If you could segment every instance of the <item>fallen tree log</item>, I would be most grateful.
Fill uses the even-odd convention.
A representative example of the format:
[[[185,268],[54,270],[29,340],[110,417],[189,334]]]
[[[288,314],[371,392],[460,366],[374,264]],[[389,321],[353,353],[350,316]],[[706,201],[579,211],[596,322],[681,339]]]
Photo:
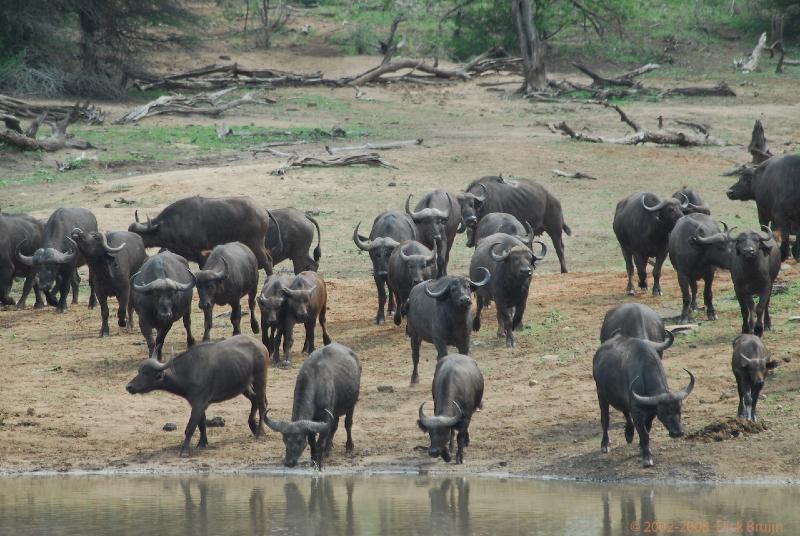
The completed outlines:
[[[316,167],[339,167],[359,165],[397,169],[396,167],[381,158],[380,154],[376,153],[366,153],[364,154],[354,155],[343,157],[337,157],[326,159],[311,156],[303,157],[296,155],[291,155],[288,161],[280,167],[272,172],[273,175],[283,175],[289,168]]]
[[[52,131],[50,137],[41,139],[35,137],[40,125],[44,122],[47,116],[47,112],[42,113],[23,134],[19,120],[15,118],[19,129],[11,128],[0,128],[0,143],[4,143],[25,151],[38,151],[53,152],[65,148],[90,149],[95,147],[87,141],[71,138],[66,131],[69,126],[80,118],[80,107],[77,103],[73,108],[71,113],[54,123],[49,122]],[[14,123],[9,118],[5,124]]]
[[[367,143],[359,146],[341,147],[335,147],[325,146],[325,150],[331,155],[338,153],[360,150],[372,150],[370,151],[395,149],[422,144],[423,140],[422,138],[418,138],[418,139],[393,142],[373,143]]]
[[[694,86],[678,88],[671,88],[664,91],[661,95],[664,96],[672,96],[676,95],[692,97],[707,97],[711,96],[722,97],[735,97],[736,93],[731,89],[727,83],[723,81],[712,87],[698,87]]]
[[[443,78],[448,79],[457,78],[463,80],[469,79],[469,74],[460,70],[446,70],[426,64],[421,60],[405,60],[383,64],[375,68],[365,72],[350,79],[341,79],[348,85],[353,85],[357,86],[367,84],[386,74],[406,69],[410,69],[413,71],[419,71],[430,74],[438,78]]]
[[[554,176],[566,178],[576,179],[599,180],[595,177],[579,171],[573,173],[569,173],[558,169],[553,169],[552,172]]]
[[[66,105],[42,105],[34,104],[5,95],[0,94],[0,113],[14,116],[21,119],[30,119],[38,117],[47,112],[49,116],[56,120],[60,120],[71,114],[76,105],[78,109],[79,118],[88,124],[100,124],[104,122],[105,116],[101,109],[96,107],[88,102],[82,104],[78,103],[72,106]]]
[[[136,107],[115,121],[115,124],[124,124],[136,122],[147,117],[165,114],[188,115],[206,115],[216,117],[228,110],[249,103],[263,104],[276,102],[276,100],[261,96],[257,101],[258,92],[250,92],[239,98],[229,101],[223,101],[221,97],[238,88],[234,87],[212,93],[204,93],[191,96],[177,95],[165,95],[144,105]]]

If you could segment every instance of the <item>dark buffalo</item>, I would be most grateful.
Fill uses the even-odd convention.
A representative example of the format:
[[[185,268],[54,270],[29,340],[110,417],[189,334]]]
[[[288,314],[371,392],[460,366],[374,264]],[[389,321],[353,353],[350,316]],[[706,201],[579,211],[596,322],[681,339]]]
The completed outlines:
[[[139,271],[147,256],[141,236],[128,232],[113,232],[103,233],[96,231],[86,232],[76,227],[71,234],[79,250],[87,260],[101,312],[101,324],[100,337],[109,336],[109,318],[108,296],[116,297],[118,302],[118,326],[123,327],[129,326],[132,321],[133,303],[132,288],[129,280],[133,274]]]
[[[134,289],[134,308],[139,318],[140,329],[147,343],[148,352],[151,356],[157,347],[159,361],[163,343],[174,322],[182,318],[187,338],[187,346],[191,347],[195,342],[191,332],[191,306],[195,276],[190,272],[187,259],[168,251],[164,251],[146,260],[142,265],[141,270],[131,278]],[[153,337],[153,328],[157,331],[155,341]]]
[[[523,225],[517,218],[510,214],[502,213],[490,213],[483,217],[480,221],[473,234],[473,246],[477,246],[478,243],[485,238],[496,233],[504,233],[510,235],[516,236],[525,242],[531,244],[534,238],[534,234],[530,226],[527,222]]]
[[[772,354],[768,351],[759,337],[748,334],[741,334],[733,342],[733,352],[731,366],[736,379],[739,398],[737,417],[752,421],[757,421],[756,409],[757,403],[766,378],[767,372],[777,367],[780,363],[772,358]]]
[[[4,305],[15,305],[10,293],[15,277],[25,277],[21,296],[16,304],[17,308],[24,308],[28,295],[33,287],[36,299],[35,308],[44,307],[43,297],[32,266],[27,265],[18,259],[16,253],[18,246],[20,254],[31,257],[41,246],[44,226],[41,221],[28,215],[0,213],[0,302]]]
[[[285,303],[287,298],[283,290],[291,285],[293,279],[290,275],[276,273],[267,278],[257,299],[261,311],[261,320],[262,342],[270,353],[272,363],[278,364],[280,352],[279,348],[285,322]]]
[[[396,298],[396,308],[394,316],[394,321],[397,326],[401,323],[403,306],[407,300],[411,290],[414,286],[426,280],[435,278],[436,270],[437,249],[435,244],[432,251],[420,243],[412,240],[403,242],[400,246],[396,247],[389,259],[388,284],[390,290]]]
[[[298,274],[303,271],[317,271],[319,267],[319,260],[321,256],[321,236],[319,224],[313,217],[294,208],[271,209],[270,213],[273,217],[276,225],[268,227],[266,242],[266,247],[272,258],[274,266],[285,260],[290,259],[293,264],[294,273]],[[313,257],[307,253],[313,242],[316,227],[317,245],[313,251]]]
[[[684,433],[681,421],[681,403],[691,392],[695,383],[694,377],[687,369],[690,379],[688,386],[678,392],[670,392],[660,354],[672,345],[674,339],[671,333],[667,332],[666,342],[658,343],[648,340],[627,337],[617,334],[602,344],[596,352],[593,362],[593,375],[596,385],[603,432],[601,450],[606,454],[609,450],[608,428],[609,424],[609,405],[620,411],[625,415],[625,438],[629,444],[633,441],[634,427],[640,439],[640,453],[643,466],[648,467],[653,465],[649,444],[649,435],[653,420],[657,417],[665,427],[672,438],[681,437]]]
[[[478,279],[481,269],[487,269],[491,275],[489,283],[477,290],[477,309],[473,322],[473,330],[477,332],[480,328],[482,308],[490,301],[495,301],[498,326],[498,337],[505,337],[507,347],[515,347],[515,339],[513,333],[520,325],[526,306],[532,274],[536,263],[544,259],[547,249],[544,243],[536,241],[541,245],[541,254],[535,255],[526,243],[516,237],[503,233],[497,233],[487,237],[478,244],[472,257],[470,268],[470,277]]]
[[[665,328],[663,320],[654,310],[643,304],[629,303],[617,306],[609,310],[606,314],[600,332],[600,339],[601,343],[606,341],[618,333],[626,337],[650,340],[659,343],[664,341]]]
[[[249,197],[236,197],[208,198],[195,196],[178,200],[164,208],[159,215],[145,223],[141,223],[136,212],[136,222],[130,225],[129,230],[142,236],[146,247],[161,247],[196,263],[203,269],[208,251],[219,245],[238,241],[250,248],[256,257],[259,268],[263,268],[268,276],[272,273],[272,261],[266,251],[265,242],[269,225],[269,212],[260,207]]]
[[[634,295],[633,279],[634,263],[638,272],[640,289],[647,292],[647,277],[646,270],[648,258],[655,257],[655,262],[653,269],[653,296],[661,296],[660,278],[662,265],[667,256],[669,234],[677,222],[683,215],[680,202],[672,197],[660,201],[655,194],[641,192],[632,195],[617,204],[613,222],[613,230],[619,242],[625,260],[628,277],[627,294]]]
[[[735,291],[743,319],[742,332],[762,336],[764,329],[771,330],[769,306],[773,284],[780,270],[781,264],[781,257],[771,231],[768,227],[764,226],[761,231],[749,231],[740,233],[732,244],[732,249],[730,269]],[[757,307],[753,298],[756,294],[760,298]]]
[[[457,194],[456,198],[459,204],[459,208],[461,212],[461,224],[457,233],[467,232],[467,247],[474,247],[475,243],[475,232],[480,220],[488,214],[483,208],[483,204],[486,200],[486,194],[487,190],[485,185],[479,183],[473,191],[467,191]]]
[[[382,213],[375,218],[368,239],[358,234],[360,223],[355,227],[353,234],[353,241],[360,250],[368,252],[372,263],[374,280],[376,285],[378,297],[378,308],[375,321],[379,326],[385,322],[384,307],[387,298],[386,291],[388,272],[388,261],[395,247],[405,240],[417,240],[417,232],[413,220],[406,214],[397,210],[393,210]],[[391,315],[395,312],[394,296],[390,291],[387,313]]]
[[[457,199],[449,193],[443,190],[436,190],[424,194],[412,212],[410,208],[411,193],[406,200],[405,209],[416,225],[417,240],[431,250],[435,247],[437,251],[437,277],[446,276],[450,253],[457,231],[461,227],[460,210]]]
[[[435,458],[440,456],[446,462],[450,462],[453,448],[453,436],[457,432],[457,446],[455,464],[463,464],[464,448],[469,445],[469,425],[474,412],[482,407],[482,399],[484,388],[484,379],[475,361],[467,355],[451,354],[440,359],[437,364],[432,385],[432,394],[434,402],[434,416],[425,416],[423,409],[424,402],[420,405],[418,413],[418,425],[423,431],[428,433],[430,438],[429,456]]]
[[[26,266],[32,267],[49,304],[57,307],[60,313],[66,312],[68,291],[72,288],[72,303],[76,304],[78,300],[78,288],[79,280],[76,269],[86,264],[86,260],[70,236],[73,229],[80,228],[86,232],[97,231],[97,222],[94,214],[84,208],[58,208],[48,219],[44,228],[41,247],[31,256],[24,255],[21,250],[17,252],[17,259]],[[90,292],[89,307],[93,308],[96,301],[92,277],[90,272]],[[56,294],[61,294],[56,301]]]
[[[704,303],[708,320],[716,320],[712,288],[716,268],[728,269],[730,265],[730,249],[727,237],[727,226],[723,223],[725,229],[723,233],[710,216],[700,213],[694,213],[680,218],[674,227],[669,237],[669,255],[670,261],[677,273],[679,285],[682,293],[683,305],[680,322],[685,323],[690,322],[690,311],[697,309],[696,300],[698,288],[697,281],[702,278],[704,282]]]
[[[410,338],[412,354],[413,370],[411,378],[411,385],[418,383],[418,369],[420,346],[423,340],[435,345],[438,359],[448,354],[448,345],[455,346],[461,354],[468,355],[470,350],[470,340],[473,317],[471,307],[471,293],[488,283],[491,277],[488,269],[482,267],[483,279],[477,282],[465,277],[446,277],[428,281],[413,287],[405,306],[407,318],[407,326],[406,331]]]
[[[213,305],[230,305],[231,309],[230,319],[233,329],[233,336],[241,333],[240,325],[242,314],[240,299],[247,294],[251,330],[257,334],[259,327],[255,315],[255,308],[259,277],[256,257],[247,246],[239,242],[234,242],[217,246],[211,251],[203,268],[195,274],[200,309],[204,312],[204,329],[203,342],[209,342],[213,320]]]
[[[540,184],[529,179],[517,179],[513,181],[507,181],[501,177],[487,176],[472,182],[466,189],[466,194],[459,197],[463,222],[468,228],[475,215],[479,221],[489,213],[500,212],[511,214],[523,223],[528,222],[537,236],[545,232],[550,236],[560,263],[562,273],[567,273],[562,232],[571,235],[571,230],[565,222],[560,202]],[[482,202],[476,203],[480,197],[484,198]]]
[[[295,467],[308,442],[311,452],[311,458],[318,468],[322,468],[324,458],[329,455],[340,416],[345,415],[345,429],[347,434],[346,451],[353,451],[352,426],[354,409],[359,397],[361,366],[359,359],[351,349],[337,343],[332,343],[312,353],[305,361],[299,371],[295,385],[291,422],[271,420],[267,415],[266,423],[271,429],[282,434],[283,441],[286,447],[284,465],[288,467]]]
[[[800,226],[800,155],[773,156],[754,169],[744,169],[737,183],[727,190],[728,199],[741,201],[756,200],[759,224],[770,226],[781,233],[781,259],[787,259],[789,252],[789,234]]]
[[[143,394],[158,390],[166,391],[184,398],[191,405],[191,414],[185,430],[185,437],[180,450],[180,456],[189,456],[191,438],[199,424],[200,439],[196,447],[205,448],[208,444],[206,429],[206,411],[211,404],[230,400],[240,395],[245,396],[252,403],[247,423],[251,431],[257,438],[263,435],[263,424],[266,413],[267,401],[266,397],[267,351],[261,344],[243,335],[238,335],[223,341],[197,345],[177,356],[173,355],[167,363],[161,363],[153,356],[142,363],[137,374],[125,388],[131,394]],[[254,418],[257,410],[260,416],[258,421]]]
[[[696,213],[710,215],[710,208],[697,193],[693,190],[684,186],[683,188],[672,194],[672,197],[676,199],[681,203],[682,211],[685,215]]]
[[[305,328],[305,341],[302,351],[311,354],[314,350],[315,326],[318,320],[323,333],[323,344],[327,345],[331,343],[326,324],[327,300],[326,284],[322,277],[316,272],[306,271],[297,275],[288,287],[284,287],[282,291],[286,298],[283,334],[284,334],[284,353],[285,365],[289,365],[289,356],[293,343],[293,330],[295,323],[303,323]]]

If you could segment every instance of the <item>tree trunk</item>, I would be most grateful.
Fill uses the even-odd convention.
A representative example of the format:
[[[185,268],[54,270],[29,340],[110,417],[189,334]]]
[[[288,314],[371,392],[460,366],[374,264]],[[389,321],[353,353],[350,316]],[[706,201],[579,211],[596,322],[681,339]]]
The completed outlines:
[[[96,49],[96,36],[97,24],[95,19],[96,15],[93,4],[79,12],[79,23],[81,31],[81,36],[80,45],[82,66],[86,74],[96,73],[98,70],[98,61]]]
[[[544,48],[545,44],[541,41],[532,16],[530,0],[512,0],[512,16],[518,36],[523,66],[523,72],[524,82],[518,92],[525,93],[547,89],[547,81]]]

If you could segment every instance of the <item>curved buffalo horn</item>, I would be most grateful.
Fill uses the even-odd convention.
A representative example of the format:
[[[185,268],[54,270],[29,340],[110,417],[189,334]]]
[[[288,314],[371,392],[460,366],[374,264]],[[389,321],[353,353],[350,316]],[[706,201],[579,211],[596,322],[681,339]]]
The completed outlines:
[[[458,416],[447,416],[443,415],[430,417],[424,415],[423,407],[425,402],[420,405],[418,413],[420,423],[423,427],[431,429],[440,428],[449,428],[454,426],[461,420],[463,413],[459,405],[454,401],[452,401],[458,410],[459,412]]]
[[[633,388],[634,384],[641,378],[638,376],[630,383],[629,389],[635,401],[638,405],[649,407],[654,407],[658,405],[658,403],[667,401],[671,397],[669,393],[663,393],[659,395],[651,396],[642,396],[636,393]]]
[[[726,238],[728,241],[732,240],[731,235],[732,231],[733,231],[738,228],[735,226],[725,230],[727,231],[724,233],[726,234]]]
[[[488,283],[491,278],[491,273],[487,268],[483,267],[478,267],[478,270],[482,270],[485,274],[483,280],[477,282],[467,278],[470,285],[473,289],[483,287]]]
[[[541,251],[540,255],[535,255],[537,254],[533,253],[533,256],[536,261],[540,261],[544,259],[547,253],[547,246],[541,241],[537,241],[539,240],[533,242],[541,245]]]
[[[358,230],[361,222],[359,222],[355,228],[353,232],[353,240],[355,244],[360,250],[365,251],[369,251],[373,248],[371,241],[362,237],[358,234]]]
[[[277,248],[272,249],[273,257],[277,253],[282,252],[284,247],[283,239],[281,233],[280,226],[277,220],[269,210],[267,210],[268,218],[274,222],[277,232],[278,239],[278,243]]]
[[[176,291],[185,291],[194,287],[196,283],[196,278],[191,272],[187,270],[192,279],[192,281],[188,283],[181,283],[169,278],[160,278],[143,285],[134,284],[134,290],[138,292],[145,293],[155,290],[169,289]]]
[[[23,264],[29,267],[33,266],[33,256],[26,256],[21,253],[20,250],[22,246],[27,240],[27,238],[21,241],[17,246],[15,251],[17,260]]]
[[[70,233],[71,236],[79,236],[84,234],[84,232],[81,228],[77,227],[75,227]]]
[[[527,220],[522,224],[526,230],[526,235],[515,235],[518,239],[530,247],[532,245],[535,235],[532,227]]]
[[[225,278],[228,272],[228,265],[226,260],[224,257],[220,257],[223,264],[223,269],[220,271],[209,271],[212,273],[215,280],[221,280]]]
[[[666,199],[661,201],[652,207],[647,205],[645,199],[647,194],[642,194],[641,201],[642,207],[646,210],[650,212],[655,212],[660,210],[666,206],[670,201]]]
[[[467,228],[464,221],[462,216],[459,222],[459,225],[456,231],[459,234],[465,232]]]
[[[490,255],[492,259],[496,262],[503,262],[509,257],[511,249],[506,250],[499,254],[496,253],[495,250],[496,247],[502,245],[502,242],[496,242],[491,245],[490,250]]]
[[[647,341],[651,346],[654,349],[658,352],[662,352],[666,350],[673,345],[674,341],[674,335],[671,331],[664,329],[665,341],[662,342]]]
[[[697,243],[706,245],[724,242],[728,241],[727,233],[720,232],[707,237],[703,236],[699,234],[693,237],[693,241]]]
[[[682,192],[679,193],[683,196],[684,200],[683,202],[680,202],[680,207],[683,209],[689,208],[691,204],[688,197]]]
[[[421,212],[415,212],[411,211],[410,206],[410,200],[413,194],[409,194],[406,200],[405,205],[405,210],[408,215],[414,220],[415,220],[419,217],[420,213]]]
[[[761,225],[761,231],[759,234],[759,238],[761,242],[769,240],[773,238],[773,234],[772,230],[769,226],[765,225]]]
[[[57,250],[53,250],[52,262],[63,264],[67,264],[73,261],[77,255],[78,250],[77,245],[73,239],[69,236],[65,236],[66,239],[72,247],[72,250],[68,252],[61,252]]]
[[[399,253],[401,258],[404,262],[408,262],[411,258],[414,255],[409,255],[405,253],[404,249],[408,247],[410,245],[408,244],[407,244],[399,249]]]
[[[275,421],[269,418],[268,414],[270,409],[265,410],[265,422],[268,427],[274,431],[281,433],[285,433],[288,427],[287,423],[283,421]]]
[[[112,254],[120,252],[125,247],[126,243],[122,243],[120,246],[115,247],[111,247],[108,243],[106,235],[104,233],[100,233],[100,237],[102,245],[104,249],[107,253]]]
[[[729,229],[728,224],[727,226],[726,222],[720,220],[719,222],[723,227],[723,231],[721,231],[727,235],[727,233]]]
[[[375,247],[386,247],[395,248],[400,245],[397,241],[390,237],[382,237],[384,238],[379,238],[374,241],[376,245]]]
[[[487,189],[483,183],[479,183],[477,186],[483,191],[483,194],[481,195],[476,194],[472,194],[476,200],[482,203],[486,201],[488,192]]]
[[[433,298],[438,298],[443,296],[447,291],[449,287],[449,281],[445,280],[446,285],[442,285],[442,289],[433,290],[430,288],[431,284],[435,284],[440,282],[442,280],[435,280],[437,281],[430,282],[425,285],[425,291],[427,295]]]
[[[139,217],[138,214],[138,209],[136,209],[135,212],[135,221],[136,223],[140,223]]]
[[[749,365],[751,364],[753,360],[749,358],[745,355],[742,353],[738,353],[739,357],[743,360],[745,364]]]
[[[695,383],[695,378],[693,374],[687,369],[682,369],[689,375],[690,379],[689,384],[684,388],[679,391],[672,393],[673,398],[677,401],[681,401],[687,398],[692,391],[694,387]]]
[[[319,434],[327,432],[330,427],[330,422],[321,422],[310,420],[301,420],[291,423],[309,433],[317,433]]]
[[[160,224],[153,224],[149,215],[147,217],[147,223],[141,223],[138,215],[138,209],[135,212],[135,223],[133,224],[133,228],[134,232],[139,232],[141,233],[146,232],[150,232],[154,231],[158,228]]]

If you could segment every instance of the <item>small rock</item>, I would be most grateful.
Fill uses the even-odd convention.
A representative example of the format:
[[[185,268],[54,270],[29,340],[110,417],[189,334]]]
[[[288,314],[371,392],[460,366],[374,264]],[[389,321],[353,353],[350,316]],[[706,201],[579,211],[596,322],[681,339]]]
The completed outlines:
[[[390,187],[396,187],[397,185],[398,184],[394,181],[390,181],[387,186]]]
[[[217,57],[222,60],[230,60],[231,58],[230,56],[226,55],[221,55]]]
[[[225,425],[225,421],[222,417],[218,416],[215,417],[209,420],[207,420],[207,426],[210,427],[224,427]]]
[[[26,412],[27,416],[33,416],[35,415],[35,411],[33,407],[29,407]]]
[[[104,208],[110,208],[113,206],[109,203],[105,203],[107,204],[104,204]]]
[[[533,379],[531,380],[529,380],[529,386],[533,386],[538,385],[539,382],[537,380]]]
[[[377,391],[383,393],[393,393],[394,389],[392,385],[378,385],[377,387]]]
[[[778,411],[779,410],[783,410],[783,406],[779,404],[777,406]]]
[[[782,359],[783,361],[787,363],[791,362],[792,359],[791,356],[784,356]]]
[[[499,464],[501,467],[506,467],[508,464],[508,462],[506,461],[500,461]]]
[[[176,424],[167,422],[162,428],[162,430],[168,432],[174,431],[177,429]]]

